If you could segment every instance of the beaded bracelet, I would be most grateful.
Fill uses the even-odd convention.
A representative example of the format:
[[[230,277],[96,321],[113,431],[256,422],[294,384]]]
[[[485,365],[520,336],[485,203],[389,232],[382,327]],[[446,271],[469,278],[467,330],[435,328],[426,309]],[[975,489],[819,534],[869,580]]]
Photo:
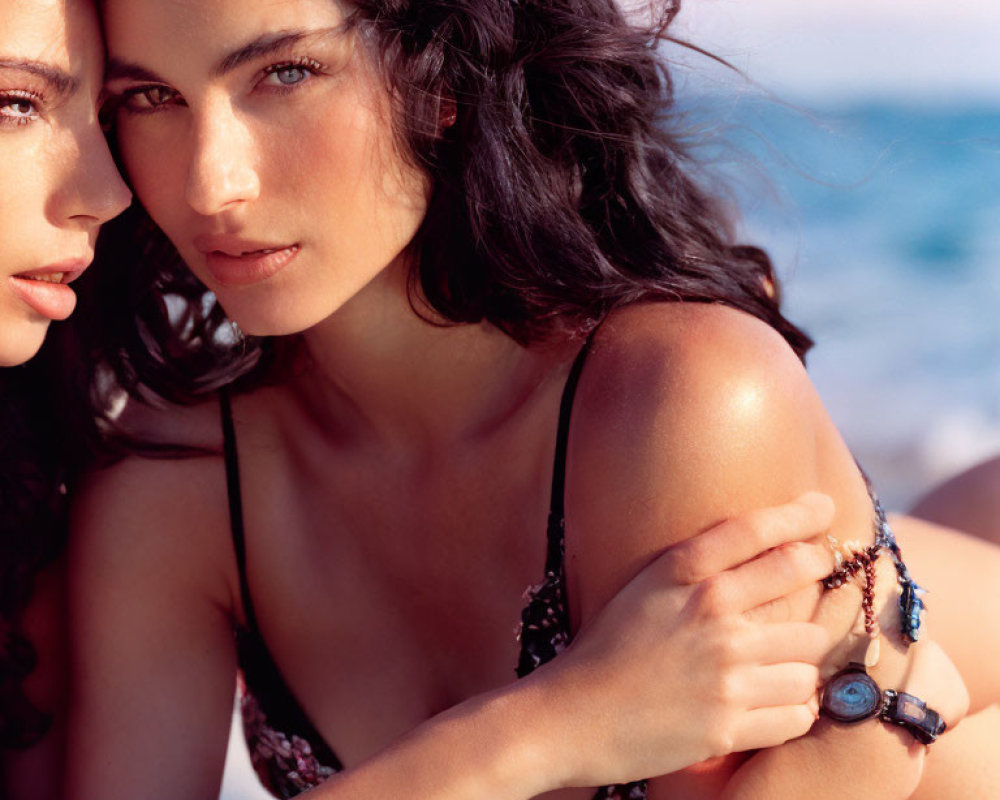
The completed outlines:
[[[874,601],[876,577],[875,564],[881,553],[886,550],[892,558],[900,588],[899,602],[903,639],[908,645],[918,641],[922,613],[926,607],[921,597],[926,593],[912,578],[902,558],[901,551],[887,520],[883,507],[868,478],[862,471],[866,486],[873,503],[875,540],[871,546],[864,547],[858,542],[847,542],[843,546],[832,536],[827,537],[837,561],[837,568],[822,581],[825,589],[836,589],[852,579],[860,572],[864,572],[865,580],[862,592],[862,604],[865,631],[871,641],[865,660],[866,666],[874,666],[879,657],[879,630],[874,609]]]

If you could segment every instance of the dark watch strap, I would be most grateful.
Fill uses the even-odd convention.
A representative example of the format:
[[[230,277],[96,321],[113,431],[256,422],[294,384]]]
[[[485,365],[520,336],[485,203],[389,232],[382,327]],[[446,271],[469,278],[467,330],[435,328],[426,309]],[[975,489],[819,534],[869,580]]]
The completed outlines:
[[[902,727],[921,743],[926,745],[934,742],[946,728],[945,722],[937,712],[929,708],[923,700],[911,694],[897,690],[881,690],[862,663],[852,662],[828,680],[823,690],[820,707],[821,713],[837,722],[851,724],[875,717],[887,723]]]
[[[884,701],[878,717],[885,722],[903,727],[920,742],[926,745],[934,742],[947,726],[936,711],[927,707],[924,701],[911,694],[894,690],[885,690]]]

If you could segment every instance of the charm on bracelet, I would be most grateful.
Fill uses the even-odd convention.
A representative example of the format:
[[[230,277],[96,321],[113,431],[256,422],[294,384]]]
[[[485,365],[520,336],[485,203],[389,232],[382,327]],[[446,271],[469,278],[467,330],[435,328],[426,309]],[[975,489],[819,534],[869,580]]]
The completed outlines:
[[[901,589],[898,602],[902,620],[902,635],[909,644],[918,641],[922,617],[925,605],[921,597],[927,592],[913,580],[902,558],[901,552],[880,504],[876,496],[875,501],[879,524],[879,537],[890,554],[897,573],[897,581]]]

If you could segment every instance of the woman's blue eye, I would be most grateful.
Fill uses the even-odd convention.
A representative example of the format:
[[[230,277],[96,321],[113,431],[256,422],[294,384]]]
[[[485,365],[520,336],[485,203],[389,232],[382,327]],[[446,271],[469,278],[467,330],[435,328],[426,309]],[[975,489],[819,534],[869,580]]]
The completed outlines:
[[[310,59],[302,63],[288,63],[274,65],[266,69],[263,80],[266,85],[279,89],[295,87],[309,80],[322,72],[324,68],[321,64]]]
[[[270,73],[270,77],[273,77],[279,83],[284,86],[291,86],[302,82],[308,77],[309,73],[305,68],[298,66],[288,66],[277,69]]]

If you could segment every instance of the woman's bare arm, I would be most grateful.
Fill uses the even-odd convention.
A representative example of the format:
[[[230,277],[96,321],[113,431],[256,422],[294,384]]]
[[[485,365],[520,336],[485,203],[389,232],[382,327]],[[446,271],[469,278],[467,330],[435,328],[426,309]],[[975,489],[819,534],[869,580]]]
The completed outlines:
[[[217,458],[170,461],[131,459],[94,476],[75,503],[71,581],[74,684],[66,797],[75,800],[158,800],[209,800],[218,796],[231,713],[236,664],[232,622],[235,613],[233,561],[225,517],[223,469]],[[365,767],[334,779],[319,795],[334,798],[387,797],[528,797],[527,789],[502,784],[540,773],[522,762],[534,756],[529,747],[515,748],[514,729],[532,731],[532,706],[539,706],[544,697],[525,690],[510,701],[501,692],[456,710],[419,731]]]
[[[153,460],[132,458],[93,476],[75,497],[69,557],[72,684],[66,797],[78,800],[121,798],[210,798],[217,797],[232,711],[236,669],[227,574],[233,556],[222,549],[226,541],[215,533],[225,522],[225,487],[218,459]]]
[[[833,509],[827,498],[813,494],[781,507],[761,510],[746,518],[720,524],[704,534],[713,546],[709,559],[696,559],[684,545],[657,557],[606,606],[585,635],[574,641],[567,652],[515,684],[466,702],[423,725],[369,762],[333,778],[309,795],[334,800],[403,791],[408,797],[523,798],[558,788],[622,782],[711,755],[780,742],[802,734],[813,722],[815,711],[804,701],[813,686],[816,662],[829,643],[821,626],[805,623],[777,625],[754,624],[740,618],[744,610],[807,585],[829,568],[828,554],[818,548],[798,546],[810,531],[825,531]],[[766,675],[770,667],[762,651],[807,668],[806,682],[794,675],[777,692],[792,698],[783,703],[766,689],[738,699],[716,691],[740,664]],[[698,671],[703,677],[696,688],[675,679],[676,673]],[[708,572],[693,573],[695,562],[711,562]],[[749,544],[744,535],[749,529],[756,535]],[[764,579],[777,571],[779,580]]]
[[[913,798],[967,800],[993,796],[1000,787],[1000,776],[993,753],[1000,730],[1000,676],[994,666],[1000,656],[1000,629],[995,622],[1000,614],[1000,549],[976,537],[907,517],[894,517],[892,524],[910,569],[928,593],[925,599],[928,607],[925,633],[934,636],[929,648],[916,645],[916,663],[903,688],[917,696],[932,697],[944,686],[957,683],[956,666],[968,691],[968,716],[945,732],[923,760],[923,772]],[[773,750],[752,759],[741,771],[733,785],[748,793],[753,784],[767,779],[770,790],[775,791],[775,775],[781,776],[787,795],[792,797],[798,784],[794,770],[811,766],[832,771],[827,783],[830,797],[837,797],[837,776],[832,773],[843,765],[826,743],[835,742],[838,749],[850,750],[852,728],[835,730],[836,725],[823,721],[831,729],[824,738],[808,737],[790,747]],[[896,786],[893,732],[871,721],[872,732],[865,734],[890,753],[886,759],[877,748],[865,754],[868,780]],[[952,722],[962,717],[964,697],[953,691],[944,696],[942,710]],[[914,760],[924,757],[923,749],[896,732],[902,744],[912,749]],[[824,748],[811,759],[795,758],[796,748]],[[894,614],[885,628],[898,624]]]
[[[971,712],[957,727],[945,733],[935,745],[926,763],[923,778],[914,798],[925,800],[947,797],[951,800],[977,800],[984,797],[1000,796],[1000,771],[996,767],[996,743],[1000,737],[1000,672],[996,668],[1000,652],[1000,548],[970,535],[909,517],[898,517],[891,520],[910,567],[928,590],[927,601],[934,637],[958,668],[969,690]]]
[[[838,510],[831,531],[839,540],[872,539],[872,507],[862,478],[795,356],[774,331],[744,314],[722,307],[691,304],[629,308],[608,322],[599,335],[584,374],[573,423],[567,497],[567,542],[570,570],[569,599],[583,630],[609,594],[663,547],[695,536],[719,519],[745,514],[752,508],[778,503],[812,488],[833,496]],[[906,796],[919,778],[920,758],[880,727],[846,730],[823,725],[804,740],[779,747],[804,766],[803,774],[819,775],[829,763],[845,769],[868,747],[876,747],[893,766],[899,796]],[[820,599],[819,585],[771,612],[808,620],[816,613],[842,645],[831,654],[830,670],[863,653],[863,638],[853,633],[860,608],[860,594],[851,586]],[[884,645],[882,660],[872,674],[884,686],[901,685],[910,661],[904,648]],[[783,798],[781,776],[771,770],[771,780],[735,797]],[[653,783],[650,797],[669,796],[674,777]],[[886,641],[898,640],[897,629],[886,631]],[[887,788],[873,778],[873,791]],[[793,788],[801,797],[801,780]],[[819,771],[808,771],[811,760]],[[610,541],[608,531],[620,532]]]
[[[912,516],[968,533],[1000,546],[1000,455],[974,466],[933,488],[916,502],[909,512]]]
[[[832,512],[829,502],[808,501],[713,528],[713,572],[742,564],[721,577],[697,583],[683,548],[657,559],[613,600],[567,653],[524,680],[470,700],[426,722],[371,760],[334,778],[311,793],[318,798],[402,797],[521,800],[555,788],[634,779],[651,770],[672,770],[736,746],[755,747],[780,742],[806,731],[814,718],[804,701],[768,712],[769,697],[741,705],[728,698],[708,697],[713,714],[723,711],[728,727],[701,726],[707,715],[688,707],[691,695],[679,681],[662,679],[676,670],[727,673],[728,663],[711,668],[710,660],[735,649],[727,627],[748,596],[764,603],[814,583],[830,566],[822,548],[780,549],[757,561],[759,552],[827,529]],[[225,516],[223,470],[217,458],[176,461],[129,460],[93,477],[77,498],[71,555],[75,690],[70,725],[68,798],[204,800],[217,796],[231,708],[235,661],[231,624],[238,612],[238,586]],[[770,654],[786,643],[788,660],[815,664],[829,644],[819,625],[776,626],[777,640],[749,623],[741,627],[746,643]],[[621,664],[621,631],[627,630],[632,651],[644,655]],[[761,580],[770,564],[782,574],[782,581]],[[749,546],[742,536],[748,525],[758,533]],[[752,721],[767,716],[766,731]]]

